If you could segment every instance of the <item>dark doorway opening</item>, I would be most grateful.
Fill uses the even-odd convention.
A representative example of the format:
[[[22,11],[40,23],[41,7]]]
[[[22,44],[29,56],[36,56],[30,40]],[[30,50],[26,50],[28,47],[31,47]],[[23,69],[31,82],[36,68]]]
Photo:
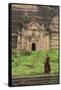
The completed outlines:
[[[36,44],[34,43],[32,43],[32,50],[35,51],[36,49]]]

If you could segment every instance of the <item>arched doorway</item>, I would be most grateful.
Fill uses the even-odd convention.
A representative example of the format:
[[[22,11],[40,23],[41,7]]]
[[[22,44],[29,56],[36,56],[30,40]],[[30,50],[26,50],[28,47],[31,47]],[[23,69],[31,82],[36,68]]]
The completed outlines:
[[[36,49],[36,44],[34,43],[32,43],[32,50],[35,51]]]

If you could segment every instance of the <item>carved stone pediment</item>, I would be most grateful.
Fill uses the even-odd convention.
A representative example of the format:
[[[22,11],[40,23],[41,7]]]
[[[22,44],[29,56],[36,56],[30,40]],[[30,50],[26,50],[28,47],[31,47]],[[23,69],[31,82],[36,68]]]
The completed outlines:
[[[44,29],[44,27],[42,23],[40,26],[40,24],[34,21],[28,24],[27,25],[27,29],[29,30],[38,31],[39,29],[39,31]]]

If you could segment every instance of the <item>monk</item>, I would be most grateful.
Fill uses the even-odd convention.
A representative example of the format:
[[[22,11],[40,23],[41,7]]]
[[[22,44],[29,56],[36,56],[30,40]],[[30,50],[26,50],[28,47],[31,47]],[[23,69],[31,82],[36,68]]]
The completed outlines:
[[[47,53],[44,65],[44,73],[46,73],[46,74],[50,73],[51,70],[50,65],[49,61],[50,63],[50,57],[48,55]]]

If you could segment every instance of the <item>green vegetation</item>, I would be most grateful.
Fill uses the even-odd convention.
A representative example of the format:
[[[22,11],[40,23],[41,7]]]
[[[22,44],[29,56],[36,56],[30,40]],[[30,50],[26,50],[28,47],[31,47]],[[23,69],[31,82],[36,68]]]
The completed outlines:
[[[39,52],[33,51],[31,52],[27,51],[23,50],[25,51],[21,51],[19,55],[14,52],[13,51],[12,58],[12,75],[15,76],[28,76],[32,75],[30,76],[39,75],[43,75],[44,73],[44,63],[46,55],[47,52],[48,54],[51,59],[50,61],[51,71],[50,73],[53,74],[57,74],[58,72],[58,51],[56,50],[40,51]]]

